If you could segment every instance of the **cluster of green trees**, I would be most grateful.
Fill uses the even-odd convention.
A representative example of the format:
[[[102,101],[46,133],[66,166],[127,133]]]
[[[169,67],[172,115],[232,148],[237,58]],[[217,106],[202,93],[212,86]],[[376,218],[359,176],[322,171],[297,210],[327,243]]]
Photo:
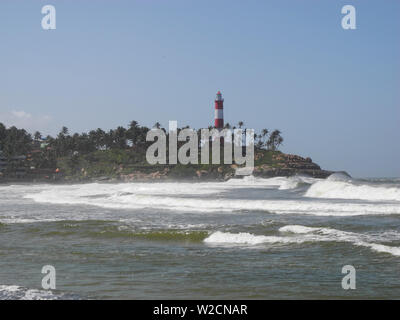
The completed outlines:
[[[16,155],[27,154],[25,153],[29,152],[32,146],[32,137],[26,130],[22,129],[18,129],[14,126],[7,128],[4,124],[0,123],[0,151],[2,151],[4,156],[9,157]]]
[[[284,140],[282,136],[281,135],[281,131],[279,130],[275,130],[271,132],[267,129],[262,129],[260,134],[255,134],[255,147],[262,149],[263,148],[268,150],[272,150],[274,151],[278,149],[280,145],[282,145]],[[236,129],[236,126],[232,126],[228,123],[226,123],[224,127],[227,129]],[[238,128],[240,129],[244,126],[244,122],[239,120],[238,124]]]
[[[58,157],[69,155],[73,152],[84,153],[89,153],[98,150],[123,149],[134,147],[139,150],[145,148],[147,144],[146,139],[146,134],[151,129],[139,125],[137,121],[131,121],[127,129],[121,126],[120,126],[107,132],[99,128],[88,133],[77,134],[77,133],[70,135],[69,130],[64,126],[56,138],[48,137],[48,141],[49,145]]]
[[[261,133],[261,134],[256,135],[256,147],[261,148],[265,148],[269,150],[273,150],[274,151],[278,149],[281,144],[282,146],[283,140],[280,130],[275,130],[270,133],[268,129],[263,129]]]
[[[68,128],[63,127],[56,137],[46,136],[46,142],[48,147],[44,152],[50,153],[56,158],[73,155],[74,153],[85,154],[99,150],[122,149],[132,148],[140,152],[144,151],[153,142],[147,142],[146,137],[147,133],[150,129],[144,126],[140,126],[137,121],[131,121],[127,128],[120,126],[107,132],[101,129],[93,130],[87,133],[77,134],[79,133],[70,134]],[[0,150],[2,150],[5,156],[10,156],[26,154],[36,147],[41,139],[41,132],[35,132],[33,136],[23,129],[18,129],[14,127],[7,128],[0,122]],[[272,150],[277,150],[282,143],[283,139],[279,130],[275,130],[270,133],[268,129],[263,129],[260,134],[255,134],[255,144],[257,148],[262,148]],[[158,121],[153,127],[165,130]],[[224,127],[230,129],[236,129],[228,123]],[[241,120],[238,124],[238,128],[242,128],[244,124]],[[199,135],[200,137],[200,130],[198,130]]]

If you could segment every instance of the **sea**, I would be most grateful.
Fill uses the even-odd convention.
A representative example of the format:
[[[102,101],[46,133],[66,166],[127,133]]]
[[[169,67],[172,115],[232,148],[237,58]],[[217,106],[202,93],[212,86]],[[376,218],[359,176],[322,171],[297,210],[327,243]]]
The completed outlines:
[[[334,174],[326,179],[317,179],[304,176],[261,178],[251,176],[222,182],[154,182],[62,184],[0,184],[0,299],[400,299],[400,178],[354,179],[342,174]],[[54,267],[54,289],[42,285],[47,273],[42,273],[44,265]],[[345,287],[350,275],[354,285]]]

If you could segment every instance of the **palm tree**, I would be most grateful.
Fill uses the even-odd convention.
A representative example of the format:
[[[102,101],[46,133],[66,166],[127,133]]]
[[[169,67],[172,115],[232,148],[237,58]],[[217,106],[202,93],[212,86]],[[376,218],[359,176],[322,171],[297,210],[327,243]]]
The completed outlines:
[[[134,120],[129,123],[129,128],[126,133],[128,139],[131,141],[133,147],[134,146],[137,144],[140,128],[137,121]]]
[[[0,141],[2,150],[6,156],[9,156],[25,154],[27,152],[31,149],[32,138],[30,134],[29,134],[23,129],[17,129],[14,125],[6,130],[4,125],[0,125]]]
[[[68,135],[69,131],[69,129],[67,127],[63,126],[60,133],[62,133],[64,135]]]
[[[281,145],[283,144],[283,137],[279,136],[277,139],[276,146],[277,148]]]
[[[263,129],[261,134],[262,134],[263,137],[266,137],[268,135],[269,131],[269,130],[265,128],[266,129]]]
[[[101,149],[105,148],[106,146],[106,132],[101,129],[102,128],[98,128],[95,132],[94,136],[95,138],[96,144],[96,148]]]
[[[278,130],[274,130],[270,135],[269,140],[268,138],[267,145],[268,149],[275,151],[283,142],[283,137],[281,136],[281,132]]]
[[[34,134],[34,139],[37,141],[41,139],[41,133],[38,131],[37,130]]]
[[[254,140],[257,141],[255,145],[256,145],[256,147],[261,149],[264,145],[264,143],[262,139],[263,135],[262,137],[262,134],[258,134],[258,136],[255,132],[254,136]]]
[[[126,130],[124,127],[120,126],[114,131],[114,143],[115,143],[117,147],[122,149],[126,148]]]
[[[268,143],[267,142],[268,138],[269,130],[265,128],[261,132],[261,134],[260,134],[256,137],[258,141],[256,146],[260,148],[267,147]]]
[[[138,128],[138,131],[136,143],[139,146],[146,146],[149,142],[146,141],[146,139],[147,133],[150,129],[144,126],[142,126]]]
[[[244,124],[244,122],[243,121],[239,121],[238,124],[239,128],[241,129]]]
[[[129,128],[137,128],[138,126],[138,122],[134,120],[132,120],[129,124]]]

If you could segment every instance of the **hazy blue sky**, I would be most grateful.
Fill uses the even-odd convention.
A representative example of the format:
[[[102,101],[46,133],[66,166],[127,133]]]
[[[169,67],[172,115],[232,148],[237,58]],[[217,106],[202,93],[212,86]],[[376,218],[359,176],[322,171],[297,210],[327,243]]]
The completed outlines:
[[[53,134],[64,124],[72,131],[85,131],[98,127],[109,129],[136,120],[149,127],[157,121],[166,126],[169,120],[178,120],[178,125],[190,125],[197,128],[207,127],[214,121],[213,101],[216,91],[221,90],[225,99],[225,120],[233,124],[241,120],[250,128],[280,128],[285,139],[283,151],[311,157],[324,168],[346,170],[354,176],[400,176],[400,0],[336,1],[332,0],[274,1],[196,0],[78,1],[0,0],[0,122]],[[57,30],[44,31],[41,27],[41,7],[46,4],[55,5],[57,12]],[[357,12],[357,30],[343,30],[341,26],[341,7],[346,4],[355,5]]]

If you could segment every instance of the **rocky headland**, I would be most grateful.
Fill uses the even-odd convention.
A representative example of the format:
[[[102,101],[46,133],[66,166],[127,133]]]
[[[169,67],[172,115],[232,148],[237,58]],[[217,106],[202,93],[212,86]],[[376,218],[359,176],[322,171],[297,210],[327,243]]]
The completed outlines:
[[[234,178],[240,178],[244,176],[237,173],[244,168],[235,164],[225,165],[210,164],[166,165],[150,165],[145,160],[133,161],[129,154],[131,151],[124,152],[105,151],[83,156],[76,155],[59,159],[55,168],[49,168],[45,170],[26,170],[24,175],[0,175],[0,182],[6,183],[17,182],[41,182],[64,183],[105,182],[133,182],[177,180],[192,181],[224,181]],[[309,157],[305,158],[294,154],[286,154],[279,151],[263,150],[256,150],[255,155],[255,164],[252,176],[267,178],[280,176],[285,177],[297,175],[302,175],[317,178],[326,178],[335,171],[324,170]]]

